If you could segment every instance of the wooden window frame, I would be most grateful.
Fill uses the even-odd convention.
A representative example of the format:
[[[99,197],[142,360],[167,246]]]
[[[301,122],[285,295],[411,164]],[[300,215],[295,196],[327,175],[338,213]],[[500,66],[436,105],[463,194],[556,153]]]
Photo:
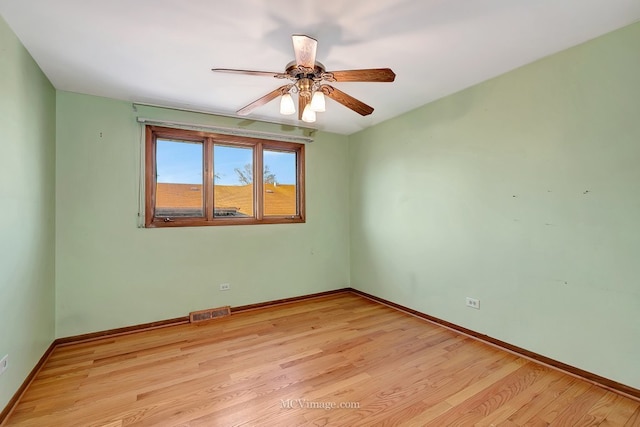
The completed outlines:
[[[147,125],[145,132],[145,228],[171,227],[272,224],[305,223],[305,148],[303,144],[280,141],[212,133],[208,132],[169,128]],[[155,209],[157,176],[156,163],[156,143],[157,139],[171,139],[203,143],[203,189],[204,217],[155,217]],[[253,148],[254,217],[214,217],[214,192],[213,147],[218,144],[234,147]],[[263,165],[263,150],[274,150],[296,153],[296,201],[298,214],[293,216],[264,216]]]

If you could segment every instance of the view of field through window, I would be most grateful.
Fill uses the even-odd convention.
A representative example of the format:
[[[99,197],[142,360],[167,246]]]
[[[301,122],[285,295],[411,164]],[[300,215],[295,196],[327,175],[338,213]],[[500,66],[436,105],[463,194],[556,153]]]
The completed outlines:
[[[156,145],[156,169],[157,173],[156,196],[156,216],[175,217],[204,217],[204,194],[203,189],[204,175],[203,160],[204,152],[202,143],[167,139],[158,139]],[[255,213],[253,187],[254,151],[252,147],[243,147],[213,144],[213,161],[214,217],[253,217]],[[263,215],[268,216],[297,216],[296,159],[296,152],[271,150],[264,149],[263,154]]]

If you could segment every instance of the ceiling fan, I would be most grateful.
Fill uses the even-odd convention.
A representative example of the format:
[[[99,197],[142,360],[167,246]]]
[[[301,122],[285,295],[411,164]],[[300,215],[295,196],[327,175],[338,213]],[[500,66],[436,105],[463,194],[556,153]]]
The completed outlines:
[[[296,110],[291,93],[298,93],[298,118],[306,122],[316,122],[316,112],[325,112],[325,95],[363,116],[371,114],[374,109],[370,106],[356,99],[325,82],[394,82],[395,74],[390,68],[361,69],[337,71],[326,71],[324,65],[316,61],[317,40],[305,35],[292,35],[295,60],[287,64],[283,73],[220,68],[212,68],[213,72],[221,72],[273,77],[279,79],[287,79],[293,82],[279,87],[237,111],[238,115],[244,116],[248,115],[255,109],[281,96],[280,113],[285,115],[294,114]]]

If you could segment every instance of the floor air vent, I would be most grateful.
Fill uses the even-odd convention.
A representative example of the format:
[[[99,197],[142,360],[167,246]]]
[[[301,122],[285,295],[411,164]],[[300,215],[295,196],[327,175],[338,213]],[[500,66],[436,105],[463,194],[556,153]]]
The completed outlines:
[[[218,318],[225,317],[230,315],[230,306],[223,306],[225,307],[214,308],[192,312],[189,315],[190,323],[197,323],[212,320]]]

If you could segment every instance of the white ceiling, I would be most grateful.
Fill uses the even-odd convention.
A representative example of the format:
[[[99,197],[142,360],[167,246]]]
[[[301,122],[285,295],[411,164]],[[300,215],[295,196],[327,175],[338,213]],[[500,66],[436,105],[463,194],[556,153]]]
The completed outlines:
[[[344,134],[350,134],[543,57],[640,20],[640,0],[325,0],[321,1],[257,0],[211,1],[205,0],[0,0],[1,14],[57,89],[133,101],[229,115],[284,83],[274,78],[214,73],[209,70],[214,67],[283,72],[286,64],[294,59],[291,34],[305,34],[318,39],[318,60],[329,70],[390,67],[397,75],[394,83],[334,83],[336,87],[376,108],[372,115],[364,117],[328,99],[327,112],[318,114],[318,121],[311,127]],[[278,113],[278,100],[254,110],[252,118],[282,123],[303,123]]]

